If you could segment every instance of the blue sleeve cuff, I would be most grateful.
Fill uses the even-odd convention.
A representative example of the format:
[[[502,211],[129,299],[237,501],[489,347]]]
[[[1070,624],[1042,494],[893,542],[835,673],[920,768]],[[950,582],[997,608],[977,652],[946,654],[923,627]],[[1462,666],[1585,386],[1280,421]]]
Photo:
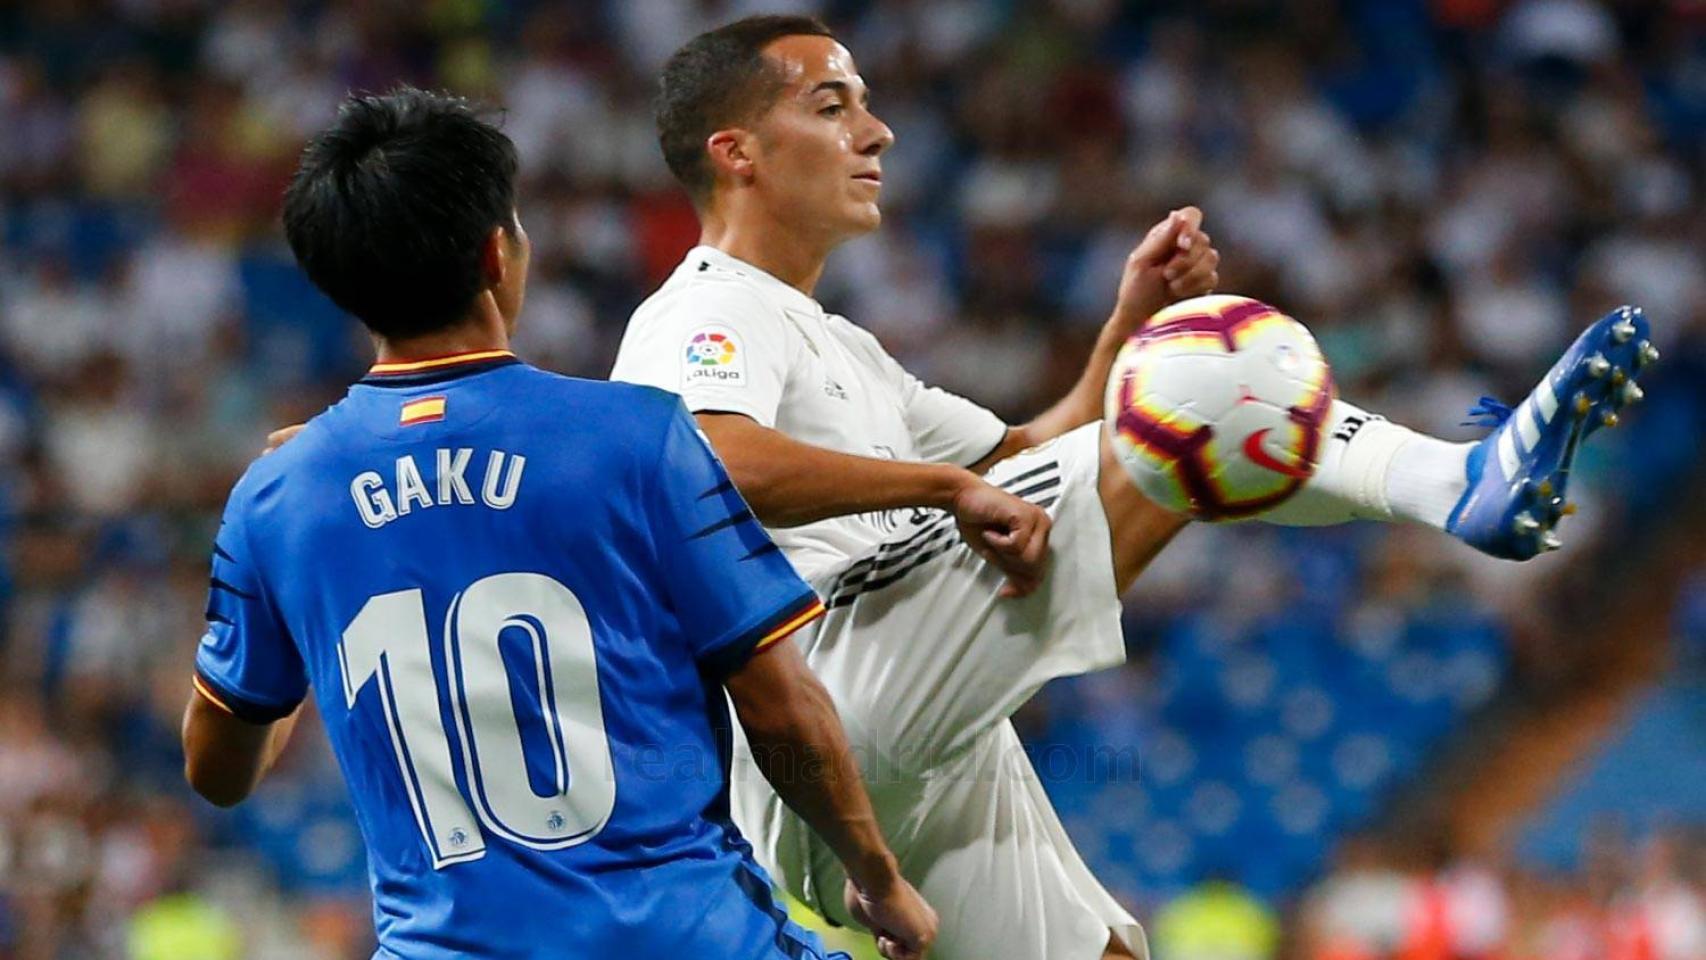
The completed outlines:
[[[205,672],[198,668],[192,675],[192,683],[197,693],[222,710],[240,720],[257,725],[271,724],[291,714],[300,705],[301,700],[285,705],[275,705],[265,704],[233,692],[228,686],[213,679]]]
[[[825,607],[815,592],[809,591],[785,604],[775,612],[716,648],[698,662],[703,672],[721,681],[740,669],[757,653],[785,639],[823,614]]]

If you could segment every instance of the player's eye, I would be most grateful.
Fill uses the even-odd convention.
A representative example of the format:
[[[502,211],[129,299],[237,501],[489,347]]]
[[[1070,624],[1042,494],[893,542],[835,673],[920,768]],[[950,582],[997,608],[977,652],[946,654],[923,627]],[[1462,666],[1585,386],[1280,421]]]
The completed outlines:
[[[841,115],[844,111],[844,107],[840,104],[832,104],[822,108],[818,111],[819,115],[827,117],[835,117]]]

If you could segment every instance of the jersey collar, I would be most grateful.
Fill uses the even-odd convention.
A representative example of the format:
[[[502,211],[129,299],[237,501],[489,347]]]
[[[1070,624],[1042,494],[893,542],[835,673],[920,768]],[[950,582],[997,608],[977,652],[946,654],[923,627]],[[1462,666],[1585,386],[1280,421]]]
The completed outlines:
[[[360,383],[377,386],[411,386],[438,382],[521,362],[512,352],[507,350],[485,350],[405,362],[374,364]]]
[[[781,300],[784,306],[807,311],[814,315],[821,315],[824,309],[816,300],[778,278],[747,262],[709,245],[699,245],[690,250],[680,269],[691,272],[696,272],[709,269],[720,269],[746,277]]]

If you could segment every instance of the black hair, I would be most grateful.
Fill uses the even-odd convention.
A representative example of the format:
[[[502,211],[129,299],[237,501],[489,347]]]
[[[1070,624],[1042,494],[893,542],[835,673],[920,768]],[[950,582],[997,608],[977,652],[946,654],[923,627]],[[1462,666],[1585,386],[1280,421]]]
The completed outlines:
[[[762,55],[765,48],[779,38],[798,35],[834,37],[826,25],[814,17],[794,15],[762,15],[742,19],[696,36],[673,54],[663,68],[655,108],[655,118],[660,145],[668,167],[698,203],[708,199],[714,180],[705,145],[712,133],[761,115],[774,101],[786,82],[777,66]]]
[[[287,239],[303,271],[329,298],[383,338],[404,339],[448,328],[462,320],[485,283],[481,255],[493,227],[513,228],[518,160],[513,143],[467,99],[401,86],[384,95],[352,94],[341,104],[336,121],[308,144],[285,195],[283,219]]]

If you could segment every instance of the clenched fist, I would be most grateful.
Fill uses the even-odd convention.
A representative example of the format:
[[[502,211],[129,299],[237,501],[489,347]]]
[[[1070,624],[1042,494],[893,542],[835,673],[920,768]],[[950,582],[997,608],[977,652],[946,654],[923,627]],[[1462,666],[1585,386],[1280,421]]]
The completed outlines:
[[[1153,314],[1171,303],[1212,292],[1219,282],[1218,267],[1220,256],[1213,246],[1209,235],[1201,229],[1202,211],[1193,205],[1170,212],[1168,217],[1151,228],[1127,258],[1111,323],[1116,324],[1124,336],[1134,332]]]

